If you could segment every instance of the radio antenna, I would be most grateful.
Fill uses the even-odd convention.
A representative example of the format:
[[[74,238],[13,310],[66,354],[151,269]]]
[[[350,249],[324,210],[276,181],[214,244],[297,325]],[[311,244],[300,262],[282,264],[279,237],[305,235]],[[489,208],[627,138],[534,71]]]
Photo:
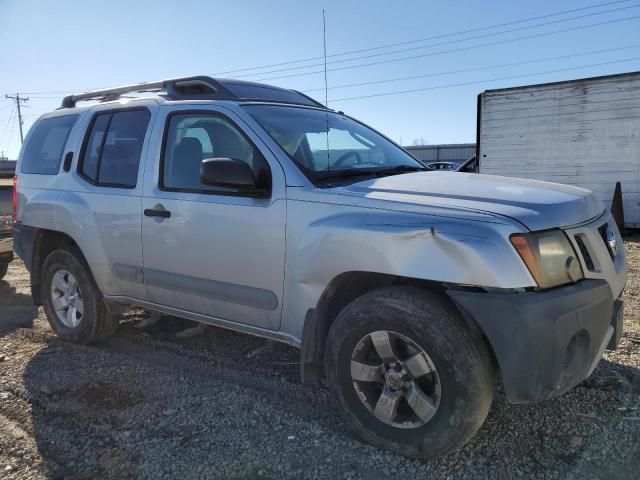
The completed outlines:
[[[326,24],[325,11],[323,8],[322,12],[323,20],[323,41],[324,63],[324,72],[325,94],[326,121],[326,138],[327,160],[327,170],[331,169],[330,168],[330,158],[329,135],[329,125],[328,102],[328,92],[327,69],[327,64],[326,29]]]

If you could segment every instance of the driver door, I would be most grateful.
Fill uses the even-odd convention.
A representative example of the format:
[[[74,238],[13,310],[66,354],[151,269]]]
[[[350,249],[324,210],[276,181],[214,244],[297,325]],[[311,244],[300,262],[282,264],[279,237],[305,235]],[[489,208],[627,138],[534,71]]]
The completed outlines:
[[[153,143],[164,147],[155,153],[159,161],[148,163],[154,168],[148,174],[142,201],[144,211],[168,212],[162,216],[143,217],[144,281],[150,298],[154,303],[189,313],[275,330],[279,329],[283,292],[285,240],[285,185],[283,172],[276,160],[262,144],[261,140],[244,127],[242,119],[222,109],[164,111],[155,135],[165,137]],[[253,198],[233,190],[203,185],[200,181],[200,164],[204,158],[231,157],[247,162],[257,174],[271,175],[271,191],[268,198]]]

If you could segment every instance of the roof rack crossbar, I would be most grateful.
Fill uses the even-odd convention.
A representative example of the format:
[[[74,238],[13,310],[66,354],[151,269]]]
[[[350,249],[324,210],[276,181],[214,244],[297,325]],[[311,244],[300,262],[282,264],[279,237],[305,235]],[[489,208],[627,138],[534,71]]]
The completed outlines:
[[[192,76],[188,77],[175,78],[152,82],[147,82],[75,94],[64,97],[60,108],[72,108],[76,107],[77,102],[93,100],[103,102],[116,100],[129,93],[162,93],[165,98],[171,100],[229,100],[236,101],[252,99],[256,101],[267,101],[312,106],[327,108],[319,102],[298,91],[279,88],[252,82],[246,82],[235,80],[215,79],[208,76]],[[265,90],[273,93],[278,91],[283,93],[273,96],[259,92]]]
[[[77,102],[93,100],[102,101],[108,101],[115,100],[128,93],[145,93],[166,92],[169,97],[177,99],[183,97],[191,92],[191,96],[195,94],[202,98],[233,99],[237,99],[236,95],[212,78],[204,76],[195,76],[170,79],[152,82],[146,82],[124,86],[98,90],[66,96],[62,101],[61,108],[74,108]]]

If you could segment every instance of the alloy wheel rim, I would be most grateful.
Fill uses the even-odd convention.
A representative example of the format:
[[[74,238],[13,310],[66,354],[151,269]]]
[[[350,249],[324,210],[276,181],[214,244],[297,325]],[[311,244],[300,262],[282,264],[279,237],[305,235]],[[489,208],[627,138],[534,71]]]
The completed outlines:
[[[380,330],[364,336],[356,345],[353,351],[351,361],[351,376],[357,396],[368,410],[379,420],[388,425],[404,429],[418,428],[429,422],[437,412],[441,396],[441,387],[440,378],[433,362],[427,353],[417,343],[406,336],[392,331]]]
[[[51,298],[54,311],[61,323],[67,327],[74,328],[79,325],[83,317],[84,305],[81,290],[77,281],[71,273],[65,270],[59,270],[52,276],[51,289]]]

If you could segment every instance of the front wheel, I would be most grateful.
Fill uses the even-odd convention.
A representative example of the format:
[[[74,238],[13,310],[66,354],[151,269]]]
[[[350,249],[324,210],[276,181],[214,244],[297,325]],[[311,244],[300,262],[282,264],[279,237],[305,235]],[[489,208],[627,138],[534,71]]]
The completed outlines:
[[[107,337],[117,329],[118,319],[107,311],[100,292],[94,280],[90,271],[84,262],[80,253],[73,248],[55,250],[47,256],[42,267],[42,276],[41,301],[51,327],[60,338],[76,343],[85,344],[95,343]]]
[[[340,406],[350,426],[369,443],[409,457],[431,458],[447,454],[466,444],[482,425],[490,409],[494,392],[492,363],[484,342],[466,326],[453,306],[438,294],[415,288],[394,286],[372,291],[353,301],[338,315],[329,333],[325,362],[328,379]]]

